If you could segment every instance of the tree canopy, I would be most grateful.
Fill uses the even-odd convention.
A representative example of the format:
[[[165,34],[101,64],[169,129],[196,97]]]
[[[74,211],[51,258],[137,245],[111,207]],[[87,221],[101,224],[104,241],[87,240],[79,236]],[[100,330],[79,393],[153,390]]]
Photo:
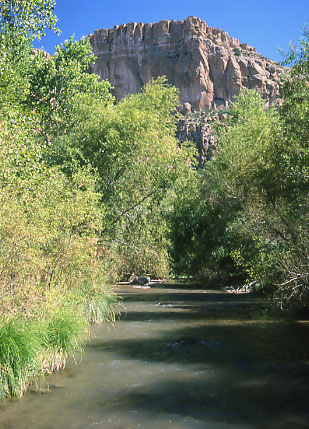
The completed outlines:
[[[24,37],[38,38],[40,39],[45,34],[44,30],[47,28],[52,29],[56,32],[60,31],[56,28],[57,18],[54,13],[54,9],[56,4],[56,0],[2,0],[0,3],[0,30],[9,29],[15,31],[23,32]]]

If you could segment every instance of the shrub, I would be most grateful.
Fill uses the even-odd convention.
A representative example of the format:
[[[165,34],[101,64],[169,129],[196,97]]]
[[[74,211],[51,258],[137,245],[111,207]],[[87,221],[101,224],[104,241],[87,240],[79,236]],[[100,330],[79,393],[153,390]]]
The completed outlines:
[[[239,48],[235,47],[233,50],[235,56],[239,57],[240,55],[241,57],[241,53],[239,49]]]

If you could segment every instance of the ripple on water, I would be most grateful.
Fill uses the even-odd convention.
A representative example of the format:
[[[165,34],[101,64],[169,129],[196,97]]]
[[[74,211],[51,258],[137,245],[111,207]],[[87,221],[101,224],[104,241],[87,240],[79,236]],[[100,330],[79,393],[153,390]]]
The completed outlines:
[[[50,391],[43,395],[29,394],[19,401],[11,401],[0,410],[0,427],[4,429],[86,429],[92,427],[107,429],[130,429],[140,428],[167,429],[218,428],[222,429],[291,428],[307,428],[309,417],[307,400],[309,391],[309,350],[308,323],[297,324],[267,315],[252,298],[202,290],[169,285],[169,289],[165,291],[163,286],[146,290],[127,290],[128,294],[124,298],[125,312],[122,319],[116,322],[113,330],[99,325],[92,328],[94,337],[85,351],[82,361],[76,366],[71,360],[66,370],[49,378]]]

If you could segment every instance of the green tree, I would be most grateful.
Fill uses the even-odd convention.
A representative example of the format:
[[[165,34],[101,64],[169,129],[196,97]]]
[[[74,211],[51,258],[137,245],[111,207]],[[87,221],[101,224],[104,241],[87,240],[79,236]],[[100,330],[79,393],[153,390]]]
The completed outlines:
[[[102,102],[102,108],[105,104],[113,101],[110,91],[111,87],[108,81],[100,81],[97,75],[87,73],[89,67],[95,60],[89,40],[85,38],[76,41],[73,37],[56,47],[56,53],[50,57],[45,55],[43,52],[39,53],[32,58],[27,71],[29,89],[26,104],[39,112],[42,119],[42,125],[46,132],[54,134],[64,133],[66,128],[70,128],[80,101],[78,96],[82,94],[85,100],[87,95],[89,104],[95,97],[98,102]]]
[[[0,5],[0,234],[0,309],[2,317],[0,323],[0,397],[22,395],[33,376],[62,367],[68,353],[80,348],[81,336],[85,335],[85,323],[107,320],[114,318],[113,307],[117,298],[106,290],[106,257],[98,244],[102,222],[102,209],[95,176],[90,166],[72,166],[68,175],[64,174],[65,166],[55,166],[53,136],[66,132],[72,119],[71,111],[78,108],[79,96],[83,96],[89,104],[95,100],[104,108],[111,99],[108,83],[99,83],[97,77],[83,73],[93,59],[88,43],[84,40],[75,43],[72,39],[57,49],[56,55],[50,60],[42,55],[32,56],[31,40],[42,35],[45,27],[52,27],[55,22],[53,1],[2,1]]]
[[[2,0],[0,4],[0,85],[1,103],[12,102],[22,102],[27,95],[29,88],[29,82],[25,79],[30,63],[31,43],[35,37],[39,38],[44,35],[44,28],[54,29],[57,33],[56,23],[57,19],[53,12],[55,5],[55,0]]]
[[[266,109],[263,101],[257,93],[252,91],[244,91],[232,105],[229,112],[229,119],[225,127],[221,128],[218,150],[213,159],[205,164],[204,169],[200,174],[201,178],[194,197],[193,208],[189,198],[189,205],[185,202],[186,211],[190,218],[190,222],[185,218],[184,226],[185,238],[187,233],[189,239],[187,252],[191,253],[191,258],[184,256],[184,261],[190,261],[190,275],[197,271],[201,275],[209,273],[214,279],[218,273],[220,278],[241,276],[241,270],[239,264],[239,256],[236,261],[234,256],[238,254],[239,248],[251,255],[257,241],[261,239],[258,229],[255,237],[245,232],[244,227],[248,221],[240,221],[241,217],[248,218],[246,210],[250,207],[252,212],[258,214],[258,203],[268,198],[272,199],[277,189],[279,170],[274,168],[275,159],[271,160],[271,154],[275,152],[275,146],[281,143],[276,140],[273,130],[280,135],[280,127],[278,115],[275,111]],[[181,215],[182,198],[180,196],[180,206],[177,210],[176,219]],[[244,265],[243,278],[248,267]],[[183,243],[178,238],[172,242]],[[239,228],[242,224],[242,236]],[[179,221],[176,221],[176,230]],[[182,244],[183,249],[187,247]]]
[[[308,216],[309,203],[308,194],[308,184],[309,172],[308,167],[309,121],[309,29],[304,25],[302,37],[298,40],[298,44],[290,43],[290,50],[287,54],[283,64],[291,66],[281,89],[281,94],[283,101],[280,112],[284,124],[287,143],[292,149],[284,159],[284,163],[288,172],[287,179],[290,183],[289,201],[287,215],[297,220],[290,233],[293,240],[293,246],[285,253],[281,255],[280,268],[283,278],[280,284],[278,293],[283,304],[304,305],[309,306],[309,260],[308,249],[309,245]]]
[[[168,86],[163,77],[146,85],[141,93],[127,97],[116,104],[108,103],[81,95],[74,111],[74,123],[68,132],[54,139],[55,157],[61,165],[77,162],[80,166],[90,164],[97,172],[98,184],[102,197],[102,240],[112,243],[114,249],[118,243],[125,258],[129,261],[128,254],[134,246],[138,249],[136,253],[136,261],[141,253],[155,255],[156,251],[149,251],[156,248],[161,238],[155,237],[160,228],[159,213],[161,204],[180,176],[188,170],[188,151],[179,149],[175,134],[177,117],[176,108],[179,103],[177,89]],[[154,231],[153,238],[149,233],[150,228]],[[154,227],[156,220],[158,227]],[[162,233],[166,227],[162,226]],[[148,251],[144,251],[148,245]]]
[[[60,31],[56,27],[57,18],[54,13],[55,4],[56,4],[55,0],[2,0],[0,3],[0,30],[9,28],[11,30],[21,32],[26,36],[27,35],[32,38],[36,37],[40,39],[45,33],[44,32],[45,28],[52,29],[56,32]]]
[[[25,73],[29,67],[31,55],[31,43],[29,39],[23,37],[20,33],[9,30],[1,31],[0,46],[0,109],[8,109],[13,105],[19,105],[26,100],[29,89],[29,83]]]
[[[289,104],[290,100],[284,100],[283,108],[279,111],[275,108],[268,109],[259,95],[251,91],[244,91],[232,105],[226,126],[221,128],[217,154],[213,160],[206,163],[194,197],[180,197],[172,226],[172,254],[176,269],[223,279],[224,270],[226,279],[254,280],[262,286],[269,288],[282,305],[297,306],[308,305],[308,172],[304,159],[304,147],[307,143],[291,132],[284,117],[285,102]],[[303,113],[298,124],[294,123],[301,133],[303,120]]]
[[[285,58],[283,65],[291,67],[286,72],[286,76],[281,89],[281,96],[283,99],[283,103],[280,109],[282,117],[286,125],[286,131],[295,141],[295,138],[304,149],[309,139],[309,89],[308,85],[309,77],[309,30],[305,25],[303,31],[303,35],[299,40],[299,44],[290,43],[290,51],[285,54]]]

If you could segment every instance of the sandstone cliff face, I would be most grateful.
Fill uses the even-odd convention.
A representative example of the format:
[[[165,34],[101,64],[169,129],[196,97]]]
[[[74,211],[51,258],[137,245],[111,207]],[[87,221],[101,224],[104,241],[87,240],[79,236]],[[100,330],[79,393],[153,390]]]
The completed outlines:
[[[181,101],[185,111],[202,110],[227,106],[229,101],[240,92],[243,87],[250,88],[257,88],[263,96],[272,102],[278,97],[278,75],[282,72],[282,68],[256,52],[255,48],[249,46],[245,43],[241,43],[220,29],[208,27],[204,21],[195,17],[190,17],[183,21],[162,21],[153,24],[131,23],[108,29],[96,30],[89,38],[97,59],[91,70],[103,79],[108,79],[114,88],[114,95],[120,100],[124,95],[138,92],[145,83],[154,78],[164,75],[168,78],[169,82],[179,88],[181,96]]]

